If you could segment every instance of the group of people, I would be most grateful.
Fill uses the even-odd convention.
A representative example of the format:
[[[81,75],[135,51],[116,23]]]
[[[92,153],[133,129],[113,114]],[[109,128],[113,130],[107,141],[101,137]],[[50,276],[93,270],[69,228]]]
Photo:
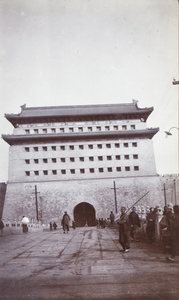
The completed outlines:
[[[161,216],[159,223],[161,235],[161,239],[163,247],[164,252],[166,253],[166,257],[167,261],[173,262],[176,255],[179,255],[179,205],[174,205],[170,204],[165,206],[163,210],[157,205],[154,209],[152,206],[146,214],[146,234],[149,241],[150,242],[154,241],[155,237],[156,224],[156,220],[157,216]],[[119,219],[116,221],[119,226],[119,241],[125,253],[129,252],[130,246],[130,241],[139,241],[139,229],[141,226],[141,221],[139,216],[136,211],[136,207],[133,207],[131,212],[127,215],[126,207],[122,206],[121,209],[121,214]]]

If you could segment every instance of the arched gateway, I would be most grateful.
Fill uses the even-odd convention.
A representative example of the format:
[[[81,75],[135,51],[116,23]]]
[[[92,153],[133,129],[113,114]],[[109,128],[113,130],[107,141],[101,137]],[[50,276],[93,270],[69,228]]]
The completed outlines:
[[[95,211],[94,207],[90,204],[86,202],[83,202],[79,204],[74,208],[74,220],[77,227],[83,227],[87,223],[88,226],[95,226]]]

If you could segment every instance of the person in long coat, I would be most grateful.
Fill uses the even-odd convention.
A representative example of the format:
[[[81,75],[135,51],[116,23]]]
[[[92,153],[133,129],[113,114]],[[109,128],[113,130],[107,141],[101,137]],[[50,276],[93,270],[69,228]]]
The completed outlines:
[[[3,236],[3,232],[4,224],[2,220],[0,218],[0,226],[1,236]]]
[[[129,215],[129,219],[131,226],[131,232],[130,230],[131,240],[137,239],[135,240],[138,241],[139,241],[138,233],[138,229],[141,225],[140,224],[140,220],[138,215],[136,211],[136,207],[134,207],[133,206],[132,211]]]
[[[70,218],[66,211],[65,212],[62,219],[63,233],[67,233],[66,232],[68,233],[69,232]]]
[[[128,215],[126,213],[126,207],[122,206],[121,209],[121,214],[120,218],[117,222],[119,225],[119,242],[121,245],[125,253],[129,252],[130,246],[130,223]]]

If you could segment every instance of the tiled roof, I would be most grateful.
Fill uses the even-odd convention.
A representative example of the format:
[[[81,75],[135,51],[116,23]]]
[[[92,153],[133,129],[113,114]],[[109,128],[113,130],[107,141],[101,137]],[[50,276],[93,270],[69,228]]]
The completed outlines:
[[[101,118],[108,119],[118,118],[123,119],[134,118],[142,118],[146,121],[148,117],[153,110],[153,107],[147,108],[139,108],[135,102],[128,104],[112,104],[90,105],[63,106],[57,106],[35,107],[26,107],[26,105],[21,106],[22,111],[18,114],[5,114],[6,119],[10,121],[15,128],[19,123],[28,123],[49,122],[53,122],[73,120],[87,120],[95,119],[97,120]]]

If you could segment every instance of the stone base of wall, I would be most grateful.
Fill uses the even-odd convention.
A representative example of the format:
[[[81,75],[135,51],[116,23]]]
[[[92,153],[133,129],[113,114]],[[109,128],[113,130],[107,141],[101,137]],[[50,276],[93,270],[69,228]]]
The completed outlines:
[[[126,178],[100,179],[56,182],[22,183],[8,183],[7,188],[3,214],[3,218],[5,222],[17,222],[21,221],[23,215],[28,217],[32,223],[37,221],[37,215],[35,193],[35,184],[37,187],[37,191],[38,217],[42,224],[47,224],[54,221],[61,226],[61,220],[65,210],[67,211],[73,221],[74,215],[74,210],[75,206],[82,202],[86,202],[90,204],[94,207],[96,218],[108,218],[111,210],[116,214],[116,205],[118,214],[120,211],[120,206],[125,205],[128,209],[136,202],[138,206],[154,206],[159,205],[164,206],[163,192],[159,176],[153,176],[149,177],[136,177]],[[115,180],[116,192],[116,203],[115,205],[114,188],[114,182]],[[141,198],[142,198],[138,203],[137,201]],[[142,196],[147,193],[145,197]]]

